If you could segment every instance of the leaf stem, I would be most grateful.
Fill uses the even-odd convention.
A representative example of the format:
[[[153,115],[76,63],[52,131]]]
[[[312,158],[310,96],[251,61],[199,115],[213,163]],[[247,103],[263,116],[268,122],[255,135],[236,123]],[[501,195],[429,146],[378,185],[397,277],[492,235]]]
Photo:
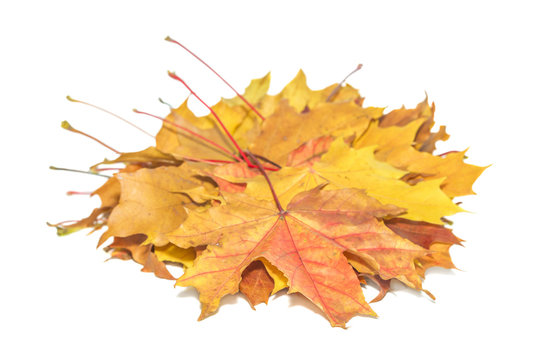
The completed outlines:
[[[87,195],[89,196],[93,194],[93,192],[89,192],[73,191],[68,191],[67,190],[66,195],[70,196],[75,195]]]
[[[158,101],[163,104],[166,105],[172,110],[173,108],[169,103],[165,102],[162,98],[158,98]]]
[[[345,77],[332,91],[329,95],[326,100],[326,102],[330,102],[337,93],[341,88],[347,79],[352,75],[361,69],[363,65],[362,64],[358,64],[356,68]]]
[[[236,162],[233,161],[222,160],[210,159],[201,159],[189,157],[182,157],[184,160],[196,162],[201,162],[213,164],[218,163],[231,164]]]
[[[460,152],[458,151],[453,150],[455,151],[449,151],[438,155],[436,156],[441,157],[451,154]]]
[[[216,71],[209,65],[193,52],[184,45],[168,36],[165,39],[165,40],[176,44],[180,46],[204,65],[223,81],[249,108],[255,112],[260,119],[264,121],[265,119],[260,112],[231,85]]]
[[[109,178],[111,178],[111,176],[106,175],[93,172],[80,170],[64,168],[61,168],[53,166],[49,166],[49,169],[54,170],[66,171],[78,173],[87,174],[104,177]]]
[[[251,154],[261,160],[270,164],[276,167],[276,169],[273,169],[265,167],[266,170],[277,171],[282,167],[278,164],[268,159],[267,158],[260,155],[255,154]]]
[[[146,112],[140,111],[133,109],[135,113],[146,115],[161,120],[161,121],[177,128],[188,133],[193,136],[194,136],[211,145],[237,160],[237,161],[242,162],[243,160],[222,146],[207,138],[189,129],[175,123],[166,119]]]
[[[62,128],[71,132],[79,134],[89,138],[95,141],[101,145],[118,154],[123,154],[110,146],[104,143],[98,139],[88,134],[74,128],[68,122],[64,120],[63,122],[62,120],[61,126]]]
[[[249,160],[246,155],[242,150],[232,135],[225,126],[219,117],[212,108],[208,105],[189,87],[185,81],[172,72],[168,72],[169,76],[174,79],[180,82],[187,88],[189,92],[199,100],[212,114],[215,118],[226,135],[231,141],[241,156],[247,164],[250,164]]]
[[[131,126],[151,137],[154,138],[154,136],[148,132],[127,120],[105,109],[95,105],[79,100],[74,99],[68,95],[66,99],[72,102],[80,103],[89,106],[106,113],[115,117],[125,122]]]
[[[264,177],[270,189],[275,203],[280,213],[285,213],[285,211],[282,206],[278,198],[274,188],[264,168],[260,162],[255,155],[254,155],[248,151],[246,151],[246,153],[251,159]]]
[[[99,172],[102,171],[120,171],[125,169],[123,168],[116,167],[118,168],[116,168],[110,167],[108,168],[95,168],[95,171]]]

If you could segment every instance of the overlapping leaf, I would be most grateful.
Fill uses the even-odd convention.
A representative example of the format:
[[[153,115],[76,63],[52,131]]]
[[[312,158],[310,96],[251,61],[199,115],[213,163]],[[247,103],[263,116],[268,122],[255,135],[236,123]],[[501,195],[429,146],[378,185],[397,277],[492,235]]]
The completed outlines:
[[[343,253],[349,252],[373,264],[382,276],[395,277],[397,268],[401,274],[415,275],[414,259],[426,254],[425,250],[392,232],[378,219],[401,213],[402,209],[392,205],[384,205],[357,189],[324,190],[316,189],[297,194],[284,212],[278,209],[274,203],[257,200],[244,194],[231,194],[226,197],[227,205],[212,208],[205,212],[190,215],[178,230],[168,235],[169,241],[182,248],[204,245],[208,245],[207,249],[176,283],[183,286],[194,286],[199,290],[202,307],[201,319],[216,311],[222,296],[237,293],[243,271],[257,259],[263,257],[280,270],[288,279],[289,292],[300,292],[322,309],[333,325],[343,326],[353,316],[359,314],[370,315],[374,314],[365,301],[356,275]]]
[[[327,153],[323,155],[319,161],[310,166],[298,167],[284,167],[278,172],[269,174],[270,179],[281,201],[286,204],[299,192],[327,183],[329,188],[335,189],[353,187],[365,189],[367,194],[386,204],[393,204],[408,210],[402,216],[408,219],[442,224],[441,218],[462,211],[440,188],[443,179],[427,180],[413,186],[399,180],[408,173],[375,159],[373,147],[369,148],[354,149],[350,147],[341,139],[337,139],[331,145]],[[236,178],[229,176],[222,177],[231,182],[247,183],[245,193],[260,199],[270,199],[272,195],[267,189],[268,185],[262,176],[250,178]]]
[[[351,86],[332,85],[320,90],[311,90],[307,85],[305,74],[301,71],[278,95],[267,95],[271,75],[252,81],[243,95],[265,118],[260,117],[240,98],[222,99],[212,108],[233,138],[228,137],[212,114],[198,118],[189,109],[186,101],[171,111],[156,137],[156,146],[135,153],[122,153],[117,159],[104,161],[90,168],[97,173],[104,164],[124,164],[125,168],[117,172],[92,194],[100,197],[102,205],[81,221],[56,224],[59,234],[67,234],[85,228],[95,231],[107,226],[99,245],[114,237],[107,249],[113,258],[134,261],[144,266],[142,270],[166,279],[173,279],[167,264],[183,265],[185,272],[177,281],[177,285],[197,287],[202,305],[201,319],[215,312],[223,296],[243,292],[252,307],[268,301],[270,296],[283,289],[302,294],[320,308],[332,325],[343,327],[352,316],[375,314],[363,297],[362,286],[375,283],[381,292],[373,301],[380,301],[391,288],[391,280],[398,281],[422,291],[422,281],[430,267],[454,268],[449,251],[451,246],[462,243],[446,226],[447,217],[463,210],[452,201],[457,196],[473,194],[472,185],[485,168],[465,163],[465,150],[434,156],[437,141],[449,139],[444,125],[434,132],[434,105],[425,100],[413,109],[399,109],[383,114],[383,108],[363,107],[363,97]]]

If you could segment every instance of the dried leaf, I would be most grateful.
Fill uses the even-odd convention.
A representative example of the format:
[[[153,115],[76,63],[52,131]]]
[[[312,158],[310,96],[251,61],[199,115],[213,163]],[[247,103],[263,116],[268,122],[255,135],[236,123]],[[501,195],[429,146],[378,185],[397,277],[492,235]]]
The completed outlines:
[[[250,147],[250,151],[269,159],[280,165],[285,165],[290,153],[306,142],[324,135],[330,135],[334,137],[351,135],[364,133],[371,119],[379,117],[382,113],[382,108],[363,108],[358,106],[353,102],[346,103],[324,103],[309,112],[299,113],[285,103],[280,103],[275,112],[263,124],[261,133]],[[281,146],[274,146],[277,142]]]
[[[256,260],[249,265],[242,273],[242,279],[239,285],[239,289],[247,298],[252,308],[255,309],[255,306],[261,303],[267,304],[269,297],[271,294],[274,287],[274,281],[267,271],[264,264],[260,261]]]
[[[152,250],[152,245],[144,245],[144,243],[146,236],[142,235],[134,235],[125,238],[115,237],[114,242],[108,246],[106,250],[112,250],[112,258],[116,258],[124,260],[131,258],[136,262],[144,266],[140,271],[154,273],[157,277],[170,280],[174,280],[175,279],[168,271],[164,263],[159,260]]]
[[[375,160],[372,148],[351,149],[342,139],[338,139],[332,143],[328,152],[322,156],[320,161],[315,163],[310,167],[293,168],[284,166],[279,172],[268,174],[281,203],[285,205],[297,194],[302,191],[314,188],[322,184],[328,184],[328,189],[334,189],[354,187],[367,190],[367,194],[386,204],[393,204],[408,210],[402,217],[412,220],[425,221],[437,224],[442,224],[441,218],[462,211],[440,188],[443,179],[425,181],[413,186],[399,180],[407,173],[386,163]],[[238,178],[223,176],[228,182],[247,183],[245,194],[261,199],[270,199],[272,195],[267,189],[267,184],[262,176],[250,178]]]
[[[191,214],[178,230],[168,235],[170,241],[181,248],[207,244],[207,249],[176,283],[182,286],[194,286],[199,290],[202,307],[201,320],[216,311],[222,296],[237,293],[243,271],[254,261],[262,257],[279,269],[288,279],[289,292],[299,292],[320,307],[334,326],[344,326],[348,319],[356,314],[375,315],[364,300],[357,277],[342,252],[347,251],[377,263],[381,274],[400,277],[415,274],[414,259],[426,253],[422,248],[396,235],[376,219],[401,213],[402,209],[389,205],[383,205],[358,189],[324,190],[316,189],[299,194],[291,201],[286,212],[281,212],[270,202],[259,201],[243,194],[231,194],[226,196],[226,205],[212,208],[205,212]],[[398,268],[407,274],[395,272]]]
[[[98,246],[105,242],[110,236],[125,237],[136,234],[143,234],[147,236],[147,242],[158,245],[166,245],[160,243],[161,236],[177,228],[187,217],[185,207],[197,206],[217,197],[217,191],[211,183],[200,178],[199,171],[187,164],[176,167],[170,166],[153,169],[142,169],[132,173],[125,173],[117,175],[121,188],[121,195],[119,204],[113,210],[108,221],[108,230],[102,235]]]
[[[154,247],[154,252],[158,260],[162,262],[168,262],[181,264],[185,267],[189,267],[193,265],[194,260],[196,256],[196,252],[194,248],[190,248],[186,249],[177,247],[172,244],[168,244],[161,247]]]
[[[390,290],[390,288],[391,280],[385,280],[376,275],[364,275],[366,276],[371,280],[376,283],[379,288],[379,292],[377,296],[369,302],[372,303],[377,302],[382,300]]]
[[[105,163],[124,166],[90,195],[99,195],[102,204],[83,220],[55,224],[60,235],[86,228],[96,230],[108,226],[98,245],[113,237],[113,243],[105,248],[114,259],[132,260],[142,265],[142,270],[166,279],[173,279],[165,264],[183,265],[185,272],[176,282],[181,286],[194,286],[199,292],[203,319],[217,311],[222,296],[242,292],[252,307],[268,301],[272,294],[287,288],[289,293],[299,292],[321,309],[332,325],[344,327],[354,315],[376,315],[364,298],[361,286],[368,279],[379,287],[379,293],[372,302],[383,300],[393,278],[434,298],[421,284],[427,269],[433,267],[454,268],[449,248],[462,242],[444,225],[450,222],[446,217],[464,210],[452,201],[454,197],[473,194],[472,185],[485,168],[465,163],[465,151],[433,155],[437,142],[449,139],[444,125],[434,132],[434,105],[425,100],[412,109],[401,108],[383,115],[383,108],[363,107],[363,99],[357,90],[349,85],[335,84],[320,90],[310,90],[304,72],[300,72],[278,95],[268,95],[270,74],[252,81],[242,96],[221,100],[211,107],[211,114],[198,117],[189,109],[186,101],[170,112],[156,138],[156,146],[138,152],[122,153],[114,160],[106,160],[90,168],[93,173],[104,171]]]

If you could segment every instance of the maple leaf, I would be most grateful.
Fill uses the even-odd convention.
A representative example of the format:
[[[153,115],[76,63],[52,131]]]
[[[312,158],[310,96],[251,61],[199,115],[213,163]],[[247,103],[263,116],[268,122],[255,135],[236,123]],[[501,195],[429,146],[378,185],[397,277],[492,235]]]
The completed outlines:
[[[381,301],[391,289],[391,279],[389,279],[385,280],[380,277],[376,275],[373,275],[365,274],[363,275],[369,278],[369,279],[375,283],[376,283],[379,288],[379,292],[376,297],[371,300],[370,303]]]
[[[287,287],[287,279],[283,273],[265,259],[261,258],[256,261],[252,262],[244,271],[242,275],[242,279],[239,286],[239,290],[246,296],[252,308],[255,309],[255,305],[262,303],[267,303],[270,296]]]
[[[121,193],[119,203],[114,208],[108,219],[108,230],[101,236],[98,246],[105,242],[110,236],[125,237],[136,234],[146,234],[148,243],[159,243],[160,236],[177,228],[187,217],[186,208],[192,207],[196,208],[206,203],[213,198],[217,198],[218,194],[213,184],[203,178],[197,168],[187,164],[179,166],[166,166],[153,169],[141,169],[133,173],[120,173],[116,175],[121,187]]]
[[[333,141],[334,140],[332,136],[322,136],[315,139],[311,139],[290,153],[288,157],[286,166],[291,167],[312,166],[315,162],[319,161],[322,155],[328,151]]]
[[[294,150],[309,140],[316,138],[322,135],[330,135],[334,137],[363,133],[368,126],[371,119],[379,117],[382,113],[382,108],[363,108],[352,102],[344,103],[324,103],[307,113],[298,113],[286,103],[282,103],[263,125],[260,135],[255,139],[250,149],[253,153],[261,155],[281,165],[286,163],[290,152]],[[277,142],[281,146],[274,146]]]
[[[442,179],[441,188],[448,196],[453,197],[475,194],[472,188],[473,184],[480,175],[484,172],[487,167],[482,167],[464,163],[465,151],[449,153],[443,157],[435,156],[425,152],[420,152],[410,147],[394,149],[388,156],[387,162],[399,168],[404,168],[411,172],[420,174],[424,180],[437,179]]]
[[[367,130],[353,142],[353,148],[375,146],[375,156],[377,160],[386,162],[397,168],[418,174],[425,180],[434,179],[442,179],[441,188],[448,196],[453,197],[473,194],[472,185],[486,168],[464,163],[465,152],[453,152],[442,157],[433,155],[428,152],[421,152],[414,147],[416,136],[425,119],[418,119],[401,126],[380,127],[377,121],[372,122]]]
[[[429,250],[429,253],[415,260],[416,270],[421,277],[425,277],[425,271],[429,268],[437,266],[449,269],[455,268],[450,256],[449,251],[450,247],[454,245],[461,245],[462,240],[455,236],[450,229],[445,228],[444,226],[422,222],[409,221],[404,219],[395,218],[386,220],[385,224],[397,234],[424,248]]]
[[[156,136],[156,148],[165,153],[170,154],[179,159],[189,158],[204,159],[227,160],[235,159],[228,154],[234,152],[234,148],[224,135],[218,126],[211,119],[205,118],[198,118],[188,109],[187,100],[176,109],[172,109],[171,113],[165,119],[169,121],[164,123],[162,128]],[[203,140],[185,131],[179,131],[176,126],[180,126],[205,138],[210,140],[212,143]]]
[[[267,303],[274,287],[274,282],[272,278],[268,273],[264,264],[260,261],[256,260],[249,265],[242,273],[242,279],[239,285],[239,289],[247,298],[252,308],[254,309],[255,305],[262,303]]]
[[[186,249],[177,247],[172,244],[169,244],[161,247],[155,246],[154,251],[158,260],[165,263],[171,263],[180,264],[184,267],[188,267],[192,266],[195,259],[197,255],[197,250],[194,248],[190,248]]]
[[[281,202],[286,205],[297,193],[324,184],[328,184],[328,189],[335,189],[353,187],[367,190],[367,194],[386,204],[394,204],[407,210],[402,216],[408,219],[432,222],[438,224],[442,224],[441,218],[462,211],[459,206],[455,205],[440,188],[443,179],[424,181],[414,186],[409,185],[400,180],[407,172],[397,169],[386,163],[376,161],[373,148],[352,149],[341,139],[337,139],[331,145],[327,153],[311,166],[299,167],[284,167],[278,172],[269,174],[270,179]],[[224,179],[231,182],[248,183],[244,193],[260,199],[271,199],[271,194],[265,190],[267,184],[262,176],[250,178],[239,178],[223,175]]]
[[[159,260],[154,251],[152,251],[152,245],[142,245],[146,237],[147,236],[139,234],[123,238],[116,237],[111,245],[110,245],[104,250],[111,251],[111,258],[115,258],[123,260],[133,259],[136,262],[144,266],[140,271],[154,273],[157,277],[170,280],[174,280],[175,279],[170,273],[163,262]]]
[[[457,196],[473,194],[472,185],[485,168],[465,163],[465,151],[453,151],[439,155],[433,155],[437,142],[449,139],[445,126],[433,132],[435,106],[426,99],[413,109],[400,108],[384,115],[383,108],[365,107],[358,90],[341,82],[319,90],[311,90],[302,71],[276,95],[268,95],[270,74],[252,81],[242,95],[201,59],[177,41],[166,38],[188,51],[226,83],[238,95],[209,107],[182,78],[171,72],[170,77],[180,82],[211,112],[198,118],[189,108],[186,100],[164,118],[136,110],[163,122],[155,139],[156,145],[137,152],[122,153],[63,121],[62,128],[93,139],[119,155],[116,159],[103,161],[91,167],[89,173],[104,176],[101,171],[117,171],[101,187],[90,194],[100,196],[101,205],[84,219],[55,224],[58,234],[63,235],[85,228],[95,231],[107,226],[97,246],[114,237],[112,243],[104,249],[115,259],[133,260],[160,278],[172,279],[167,264],[183,265],[185,272],[176,282],[181,286],[194,286],[199,291],[202,308],[200,320],[217,311],[222,296],[242,292],[252,307],[267,302],[270,296],[288,287],[289,293],[299,292],[321,309],[332,325],[344,327],[354,315],[376,315],[363,297],[361,285],[375,284],[380,292],[371,302],[383,300],[393,279],[433,296],[421,286],[429,267],[455,268],[450,256],[450,247],[462,243],[444,224],[449,222],[446,217],[463,210],[451,200]],[[67,97],[71,100],[111,113],[99,107]],[[107,164],[120,164],[123,168],[107,168]],[[128,121],[115,116],[152,136]]]
[[[404,126],[414,121],[421,120],[421,125],[415,137],[415,146],[418,150],[431,153],[435,150],[435,143],[440,140],[447,140],[449,137],[444,126],[441,127],[438,132],[434,133],[430,131],[434,124],[434,117],[435,107],[433,103],[430,107],[428,101],[427,96],[423,102],[419,103],[415,109],[405,109],[404,107],[400,109],[392,111],[381,118],[379,123],[381,127],[396,126]]]
[[[305,73],[301,69],[299,72],[291,82],[287,84],[279,94],[273,96],[267,95],[263,97],[258,101],[258,105],[265,116],[269,116],[276,112],[276,110],[284,100],[298,113],[313,109],[322,104],[330,102],[354,102],[361,107],[363,99],[358,92],[358,90],[349,85],[343,87],[338,84],[333,84],[321,90],[313,90],[308,87]],[[267,82],[271,78],[267,76]]]
[[[253,262],[263,257],[284,274],[288,281],[289,292],[300,292],[318,306],[325,313],[332,325],[343,326],[354,314],[375,315],[364,299],[358,279],[343,252],[349,252],[378,265],[382,273],[392,272],[394,268],[408,267],[414,271],[414,259],[426,253],[424,249],[393,233],[378,219],[387,216],[400,214],[404,210],[392,205],[384,205],[357,189],[323,190],[319,187],[299,194],[289,203],[286,211],[269,202],[256,200],[244,194],[225,194],[226,204],[201,213],[192,213],[179,229],[167,235],[168,240],[177,246],[185,248],[201,245],[209,246],[177,282],[180,286],[194,286],[199,290],[202,305],[201,320],[216,311],[220,300],[224,295],[237,293],[243,271]]]
[[[156,137],[156,147],[161,151],[181,159],[186,157],[199,159],[232,160],[231,155],[235,149],[218,125],[213,114],[200,117],[195,116],[188,107],[186,99],[177,109],[171,109],[171,113],[166,117],[165,122]],[[236,97],[231,99],[223,98],[211,108],[219,117],[225,127],[235,139],[240,147],[247,148],[253,141],[260,131],[261,119],[248,108],[240,98]],[[262,78],[253,80],[244,92],[244,98],[251,103],[258,104],[266,94],[270,83],[270,74]],[[191,132],[178,131],[178,125]],[[208,140],[193,136],[193,133],[200,135]]]

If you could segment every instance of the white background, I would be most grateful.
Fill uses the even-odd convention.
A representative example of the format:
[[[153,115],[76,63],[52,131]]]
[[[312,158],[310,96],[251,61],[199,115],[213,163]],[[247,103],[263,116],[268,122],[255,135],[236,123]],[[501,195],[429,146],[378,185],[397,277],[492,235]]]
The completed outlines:
[[[273,1],[128,1],[3,1],[0,6],[0,108],[2,159],[2,222],[0,322],[0,358],[5,359],[55,359],[292,358],[429,358],[446,359],[488,357],[538,358],[538,216],[538,162],[540,58],[538,53],[539,13],[534,1],[369,2],[359,1]],[[475,184],[477,195],[460,199],[470,212],[453,217],[455,234],[467,240],[466,246],[451,251],[459,271],[430,271],[424,286],[437,296],[437,301],[401,288],[374,307],[379,319],[353,317],[347,330],[334,328],[299,296],[279,296],[252,311],[242,297],[226,297],[218,314],[198,323],[199,304],[194,289],[173,288],[173,283],[140,272],[137,264],[117,261],[104,262],[107,254],[95,249],[98,235],[77,234],[60,238],[44,222],[84,217],[99,201],[65,194],[67,190],[91,191],[102,183],[100,177],[49,171],[49,165],[83,169],[113,154],[95,143],[59,128],[63,119],[123,151],[138,150],[151,144],[151,140],[114,118],[65,100],[67,94],[105,107],[154,132],[160,124],[130,112],[133,107],[165,116],[168,108],[157,101],[158,96],[178,106],[188,93],[180,84],[168,78],[165,71],[173,69],[210,103],[233,94],[212,73],[175,45],[162,41],[167,34],[181,41],[205,59],[241,91],[251,79],[272,71],[271,93],[277,92],[303,67],[312,88],[320,88],[338,81],[360,62],[365,67],[349,81],[365,95],[367,106],[413,107],[424,98],[424,90],[437,105],[436,119],[453,136],[439,151],[469,148],[469,162],[480,165],[493,164]],[[202,114],[205,110],[193,101],[193,109]]]

